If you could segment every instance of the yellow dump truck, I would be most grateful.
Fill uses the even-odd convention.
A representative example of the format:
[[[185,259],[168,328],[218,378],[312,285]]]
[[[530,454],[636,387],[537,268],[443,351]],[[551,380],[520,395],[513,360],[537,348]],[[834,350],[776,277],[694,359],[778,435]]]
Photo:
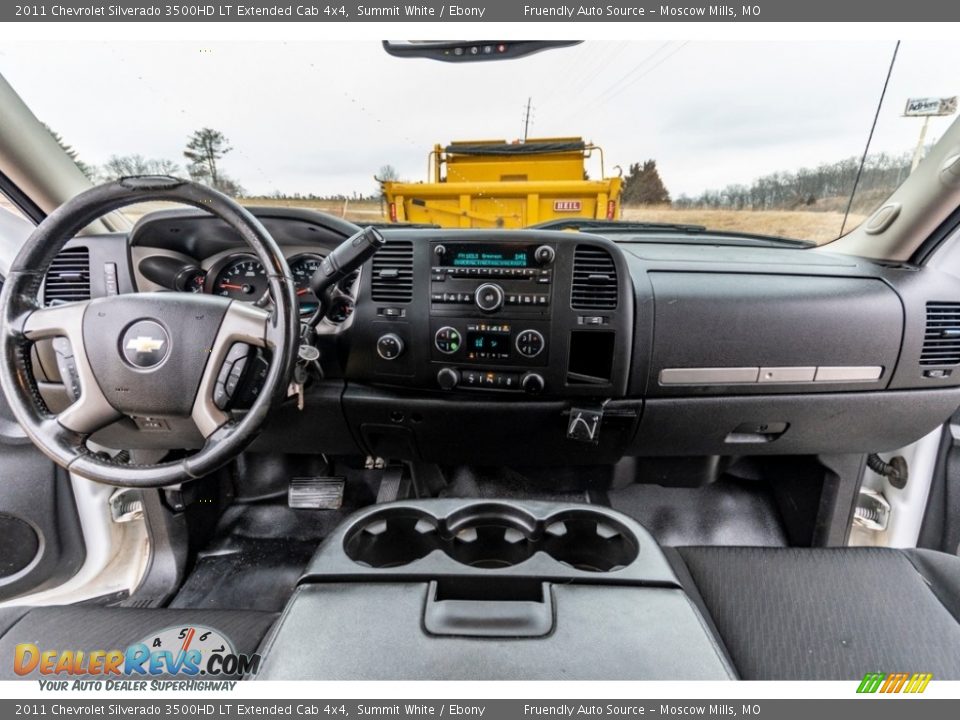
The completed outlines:
[[[532,139],[511,143],[501,140],[453,142],[446,146],[436,145],[429,156],[428,181],[424,183],[381,181],[383,194],[387,203],[391,222],[426,223],[447,227],[502,228],[523,227],[554,219],[573,217],[614,220],[620,217],[621,177],[587,180],[586,162],[596,151],[599,156],[601,176],[605,175],[602,150],[578,137]]]

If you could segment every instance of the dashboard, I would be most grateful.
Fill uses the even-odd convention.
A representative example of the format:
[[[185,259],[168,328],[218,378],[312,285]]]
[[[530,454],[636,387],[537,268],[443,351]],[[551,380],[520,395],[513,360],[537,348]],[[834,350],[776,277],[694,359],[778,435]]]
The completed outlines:
[[[769,455],[879,452],[902,447],[940,425],[960,404],[960,278],[907,264],[886,264],[820,250],[712,241],[707,234],[690,243],[666,235],[612,240],[602,235],[531,230],[492,231],[390,227],[382,230],[387,244],[337,291],[340,305],[323,320],[317,340],[324,377],[307,387],[303,409],[288,404],[278,410],[254,447],[285,452],[326,452],[447,463],[554,465],[609,463],[625,457]],[[208,292],[250,302],[264,301],[264,272],[225,225],[205,214],[190,210],[147,214],[130,233],[74,239],[66,254],[82,246],[88,257],[91,295],[141,291]],[[253,208],[286,254],[305,317],[317,308],[308,283],[320,259],[359,228],[342,220],[300,208]],[[116,447],[192,447],[199,440],[172,418],[161,432],[130,423],[102,431],[104,444]],[[42,391],[56,391],[55,371]]]

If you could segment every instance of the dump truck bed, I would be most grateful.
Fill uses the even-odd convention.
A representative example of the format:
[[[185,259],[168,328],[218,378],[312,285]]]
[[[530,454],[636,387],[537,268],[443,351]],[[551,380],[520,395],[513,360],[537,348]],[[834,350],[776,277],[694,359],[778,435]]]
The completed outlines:
[[[382,182],[391,222],[428,223],[448,227],[475,228],[518,228],[554,219],[572,217],[613,220],[619,217],[620,177],[600,180],[587,180],[585,162],[596,150],[600,155],[600,169],[603,176],[602,150],[578,137],[553,137],[508,143],[503,140],[456,141],[444,146],[437,144],[430,154],[428,183]]]
[[[563,217],[582,217],[598,219],[616,219],[619,215],[620,177],[596,181],[572,180],[411,183],[389,182],[382,184],[392,222],[431,223],[446,227],[479,228],[517,228]]]

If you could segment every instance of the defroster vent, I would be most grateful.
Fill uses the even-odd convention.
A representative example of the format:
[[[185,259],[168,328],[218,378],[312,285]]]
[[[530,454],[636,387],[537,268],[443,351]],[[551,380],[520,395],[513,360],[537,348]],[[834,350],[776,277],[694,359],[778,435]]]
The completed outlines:
[[[952,302],[928,302],[926,306],[926,328],[920,362],[921,365],[955,365],[960,364],[960,303]]]
[[[89,252],[86,247],[71,247],[63,250],[57,255],[46,274],[43,294],[45,306],[90,299],[90,265]]]
[[[413,243],[408,240],[388,240],[385,245],[372,258],[371,293],[373,301],[399,303],[411,302],[413,294]]]
[[[609,252],[603,248],[586,245],[580,245],[575,249],[571,303],[572,308],[576,310],[611,310],[616,308],[618,303],[618,280],[616,266]]]

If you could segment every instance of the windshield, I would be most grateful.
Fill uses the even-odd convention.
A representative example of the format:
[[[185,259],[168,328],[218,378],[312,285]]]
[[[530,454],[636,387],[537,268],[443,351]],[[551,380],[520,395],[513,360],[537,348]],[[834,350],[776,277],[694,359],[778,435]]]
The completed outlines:
[[[936,43],[905,43],[899,47],[882,106],[877,111],[894,50],[893,43],[590,42],[514,60],[457,64],[390,56],[377,42],[273,43],[11,43],[0,50],[0,71],[94,181],[145,172],[189,176],[215,186],[251,205],[293,205],[319,209],[354,221],[501,228],[575,218],[698,225],[711,229],[829,242],[860,224],[908,176],[953,120],[950,104],[960,80]],[[130,208],[133,218],[150,207]]]

